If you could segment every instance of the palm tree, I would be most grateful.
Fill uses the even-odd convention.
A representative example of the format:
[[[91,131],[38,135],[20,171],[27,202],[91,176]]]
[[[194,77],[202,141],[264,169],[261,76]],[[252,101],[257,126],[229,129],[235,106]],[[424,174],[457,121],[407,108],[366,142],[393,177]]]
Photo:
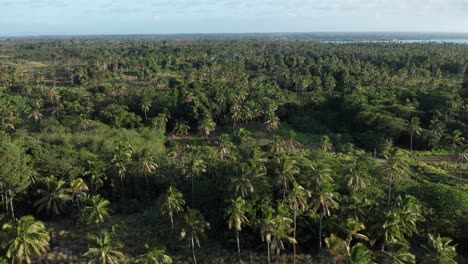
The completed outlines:
[[[406,241],[402,241],[400,242],[395,242],[390,244],[389,246],[390,250],[386,251],[380,251],[379,253],[384,258],[379,261],[382,263],[403,264],[412,263],[416,263],[416,259],[414,255],[409,252],[410,247]]]
[[[228,226],[230,230],[234,227],[236,232],[237,247],[238,249],[239,261],[241,264],[241,252],[240,245],[239,232],[242,231],[242,226],[243,226],[249,223],[249,221],[245,214],[246,212],[246,201],[241,197],[239,197],[235,200],[231,200],[231,202],[230,206],[226,210]]]
[[[394,178],[400,179],[404,175],[408,168],[408,164],[407,155],[404,151],[398,148],[392,148],[384,154],[386,161],[386,165],[384,170],[389,180],[388,197],[387,208],[390,204],[391,197],[392,183]]]
[[[42,119],[43,115],[40,111],[40,109],[36,108],[34,108],[32,112],[29,114],[28,118],[32,119],[37,123]]]
[[[293,188],[289,193],[288,198],[289,203],[293,210],[294,214],[293,218],[294,224],[293,238],[297,241],[296,239],[297,223],[297,216],[298,212],[303,212],[307,209],[308,205],[307,200],[309,196],[310,198],[310,192],[305,189],[300,185],[294,181]],[[293,263],[296,263],[296,243],[294,243],[293,246]]]
[[[457,160],[458,164],[459,176],[461,182],[462,176],[462,164],[468,162],[468,149],[463,149],[459,154]]]
[[[146,185],[148,185],[148,174],[150,174],[157,170],[158,166],[159,168],[158,163],[154,162],[154,158],[150,156],[148,148],[144,148],[140,154],[138,160],[138,171],[145,176]]]
[[[183,211],[184,209],[185,201],[182,193],[178,191],[175,187],[170,186],[164,198],[161,208],[161,213],[164,215],[168,215],[170,219],[171,225],[171,230],[174,231],[174,215],[179,213]]]
[[[334,257],[333,262],[337,262],[339,263],[344,262],[345,264],[346,256],[348,255],[348,251],[346,242],[335,234],[331,233],[330,237],[325,238],[325,244],[329,252]]]
[[[82,178],[75,178],[77,179],[73,179],[70,183],[69,192],[70,192],[72,196],[72,200],[75,201],[79,211],[81,212],[80,198],[89,190],[87,185]]]
[[[8,232],[9,235],[7,239],[1,242],[1,246],[6,249],[6,257],[11,259],[11,263],[21,263],[25,262],[29,264],[32,263],[31,258],[42,256],[47,253],[50,237],[44,225],[41,221],[36,221],[33,216],[24,216],[19,219],[15,225],[8,223],[4,224],[2,228],[3,230]]]
[[[276,263],[278,263],[281,250],[284,249],[284,239],[290,243],[295,244],[296,240],[288,234],[294,231],[291,225],[293,220],[283,215],[282,211],[285,210],[280,208],[278,214],[273,218],[270,212],[267,216],[263,221],[261,229],[262,240],[267,242],[268,250],[268,263],[271,263],[270,250],[276,252]]]
[[[294,182],[295,180],[294,176],[298,174],[299,174],[299,168],[298,168],[296,160],[288,156],[283,155],[283,157],[277,159],[277,162],[279,166],[276,171],[276,173],[278,176],[278,183],[283,186],[283,202],[286,198],[286,194],[288,190],[289,186],[289,182]]]
[[[264,124],[268,131],[272,131],[277,130],[280,124],[280,120],[279,119],[275,114],[274,112],[270,112],[266,115],[265,119]]]
[[[352,218],[348,218],[343,229],[344,229],[347,234],[346,241],[347,248],[350,249],[351,241],[352,243],[353,238],[361,239],[362,240],[369,241],[369,238],[365,235],[359,232],[365,230],[365,225]]]
[[[328,182],[324,182],[322,186],[316,189],[313,194],[313,198],[311,206],[313,211],[318,212],[320,216],[319,225],[319,250],[323,249],[322,248],[322,222],[324,217],[331,216],[331,209],[339,209],[339,205],[336,199],[338,198],[338,194],[332,190],[332,185]]]
[[[65,187],[66,181],[60,180],[53,176],[51,176],[44,178],[46,189],[39,189],[38,192],[42,197],[34,203],[34,207],[38,207],[37,210],[39,212],[46,211],[47,215],[51,215],[55,216],[60,214],[63,210],[63,206],[64,206],[66,202],[70,200],[70,196],[67,194],[67,190]]]
[[[230,188],[235,191],[234,192],[236,196],[240,194],[240,195],[243,199],[254,192],[254,187],[252,181],[255,176],[256,176],[253,170],[249,166],[248,164],[244,163],[243,163],[239,165],[241,166],[236,166],[235,169],[237,175],[238,176],[231,178],[231,183]]]
[[[204,132],[202,133],[204,133],[207,138],[211,132],[215,130],[216,124],[210,116],[206,116],[201,122],[199,126],[199,130]]]
[[[193,258],[195,264],[197,263],[195,252],[195,246],[200,247],[200,238],[205,236],[205,231],[210,228],[210,224],[204,220],[203,216],[198,210],[194,209],[188,209],[184,216],[185,223],[185,227],[181,230],[181,239],[187,239],[190,246],[192,250],[192,254]]]
[[[329,152],[332,151],[333,147],[333,145],[331,141],[327,135],[326,135],[321,138],[321,140],[320,149],[325,152]]]
[[[194,203],[195,183],[195,177],[199,177],[204,173],[206,172],[206,165],[205,161],[201,158],[196,156],[192,156],[189,161],[187,170],[188,170],[189,177],[191,178],[192,190],[192,203]]]
[[[190,129],[190,126],[185,122],[177,122],[174,128],[173,133],[174,135],[179,136],[183,136],[187,135]]]
[[[104,223],[107,218],[109,218],[109,213],[110,209],[108,207],[110,204],[110,202],[102,197],[98,194],[99,195],[95,195],[88,199],[87,203],[89,204],[84,207],[83,212],[86,223],[90,224],[93,223],[98,225],[98,228],[100,228],[100,224]]]
[[[408,130],[410,134],[410,147],[411,153],[413,150],[413,136],[416,135],[420,135],[422,131],[422,129],[420,126],[420,121],[418,117],[414,117],[410,119],[412,120],[408,123]]]
[[[417,233],[417,222],[423,219],[421,212],[421,206],[414,197],[408,195],[403,200],[400,195],[397,199],[396,207],[385,213],[386,219],[382,227],[382,237],[383,239],[382,244],[381,251],[385,251],[386,246],[395,243],[399,243],[405,240],[406,236],[410,236],[414,233]]]
[[[151,105],[151,103],[147,101],[142,101],[141,106],[141,110],[144,112],[145,118],[146,121],[148,118],[147,113],[150,109]]]
[[[349,257],[350,261],[354,264],[364,264],[373,263],[372,260],[372,251],[367,248],[366,246],[359,242],[360,243],[355,244],[349,251]]]
[[[114,158],[113,156],[112,162],[114,166],[117,170],[118,175],[120,178],[122,190],[124,187],[123,180],[126,175],[128,165],[130,164],[132,160],[133,150],[132,146],[130,144],[120,143],[115,149]]]
[[[321,186],[323,186],[325,182],[332,182],[333,180],[331,176],[331,172],[330,168],[325,165],[326,164],[320,162],[316,163],[310,163],[308,166],[310,170],[310,177],[308,178],[307,187],[310,188],[321,188]]]
[[[285,144],[283,140],[279,136],[275,135],[273,141],[273,142],[271,146],[271,151],[274,155],[278,156],[283,154],[285,151]]]
[[[157,247],[151,247],[147,242],[144,247],[147,251],[148,252],[138,257],[137,263],[146,264],[171,264],[173,263],[172,258],[168,255],[166,255],[165,249],[161,249]]]
[[[218,138],[219,140],[218,151],[220,159],[223,160],[227,157],[231,155],[234,148],[235,147],[233,143],[231,142],[230,137],[228,134],[223,134]]]
[[[455,150],[457,147],[462,146],[465,139],[466,138],[462,137],[463,133],[461,131],[457,130],[456,129],[450,137],[450,141],[452,149]]]
[[[286,143],[286,146],[288,155],[291,155],[291,153],[295,148],[295,140],[294,140],[296,136],[296,132],[292,130],[289,131],[289,136],[285,143]]]
[[[89,237],[91,242],[89,246],[88,250],[83,256],[90,259],[89,263],[92,264],[94,263],[99,264],[111,264],[124,263],[125,257],[123,253],[118,250],[124,247],[123,243],[114,239],[114,232],[109,232],[103,229],[98,235]]]
[[[424,259],[423,259],[422,263],[427,264],[435,264],[439,263],[450,264],[455,264],[458,262],[455,260],[457,253],[454,245],[451,245],[453,239],[446,237],[442,237],[441,238],[439,234],[435,239],[430,233],[428,236],[428,246],[422,246],[427,251],[424,255]]]
[[[268,264],[271,264],[271,248],[270,243],[271,245],[272,233],[274,228],[273,215],[273,211],[275,211],[271,208],[267,208],[270,210],[266,210],[264,219],[261,220],[261,228],[260,230],[262,238],[262,241],[265,241],[267,245]]]
[[[364,178],[364,174],[361,170],[357,162],[358,161],[353,161],[349,169],[349,173],[348,174],[349,180],[347,184],[347,186],[351,188],[354,192],[358,191],[360,189],[365,188],[367,184],[366,183]]]

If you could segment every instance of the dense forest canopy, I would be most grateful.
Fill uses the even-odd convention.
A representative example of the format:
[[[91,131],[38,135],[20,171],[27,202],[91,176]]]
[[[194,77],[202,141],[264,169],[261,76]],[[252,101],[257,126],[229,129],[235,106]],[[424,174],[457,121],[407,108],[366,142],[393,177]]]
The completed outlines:
[[[228,40],[162,40],[119,38],[70,38],[66,39],[20,39],[0,41],[0,182],[1,204],[0,263],[42,262],[159,263],[268,263],[272,262],[291,263],[449,263],[466,262],[468,245],[468,152],[465,139],[468,135],[468,45],[444,43],[327,43],[293,40],[232,39]]]

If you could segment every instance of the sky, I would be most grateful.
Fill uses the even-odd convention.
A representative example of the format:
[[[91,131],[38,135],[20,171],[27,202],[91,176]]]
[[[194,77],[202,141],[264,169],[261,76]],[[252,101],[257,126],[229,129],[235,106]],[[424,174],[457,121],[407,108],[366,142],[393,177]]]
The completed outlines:
[[[64,35],[127,34],[165,34],[188,33],[247,33],[270,32],[365,32],[386,31],[409,32],[468,32],[468,0],[77,0],[0,0],[0,36]]]

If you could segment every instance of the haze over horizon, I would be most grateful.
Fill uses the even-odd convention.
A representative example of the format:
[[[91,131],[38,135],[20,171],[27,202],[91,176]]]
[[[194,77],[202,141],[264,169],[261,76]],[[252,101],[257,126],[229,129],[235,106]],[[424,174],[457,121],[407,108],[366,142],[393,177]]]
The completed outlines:
[[[128,0],[84,0],[80,1],[50,0],[0,0],[0,8],[2,12],[0,19],[0,36],[63,35],[153,34],[204,33],[316,32],[468,32],[468,1],[460,0],[376,0],[332,0],[328,1],[312,0],[255,0],[245,1],[223,0],[159,0],[155,1],[143,0],[136,3]]]

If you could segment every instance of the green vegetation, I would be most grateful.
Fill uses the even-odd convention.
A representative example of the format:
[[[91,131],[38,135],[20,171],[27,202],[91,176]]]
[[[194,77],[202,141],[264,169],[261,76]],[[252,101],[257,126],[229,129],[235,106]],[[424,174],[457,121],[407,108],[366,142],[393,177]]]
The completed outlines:
[[[202,40],[100,39],[68,39],[0,40],[0,224],[0,263],[329,263],[467,263],[468,254],[468,149],[466,143],[468,132],[468,45],[440,43],[407,44],[389,43],[353,43],[345,44],[282,40]]]

